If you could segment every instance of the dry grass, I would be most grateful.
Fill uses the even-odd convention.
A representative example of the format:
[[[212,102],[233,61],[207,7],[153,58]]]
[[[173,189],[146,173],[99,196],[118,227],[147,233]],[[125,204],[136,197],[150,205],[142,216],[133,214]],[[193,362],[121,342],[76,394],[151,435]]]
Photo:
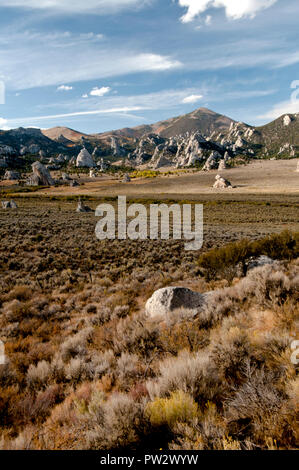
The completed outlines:
[[[5,449],[137,449],[148,448],[201,449],[292,449],[298,447],[298,368],[291,361],[291,342],[298,336],[299,313],[299,260],[285,261],[251,271],[243,279],[205,279],[197,265],[198,253],[185,252],[180,242],[161,243],[105,242],[97,244],[93,238],[94,218],[89,215],[78,215],[73,212],[74,203],[41,201],[41,205],[33,211],[32,201],[21,203],[22,211],[13,214],[2,213],[0,258],[1,262],[0,329],[8,361],[0,370],[0,444]],[[185,285],[203,292],[213,290],[207,308],[194,319],[183,310],[168,322],[156,323],[146,318],[143,311],[145,300],[157,289],[169,285]],[[244,201],[229,205],[232,219],[239,232],[232,238],[217,226],[207,238],[204,250],[242,237],[245,233],[252,240],[265,233],[259,233],[249,224],[242,226],[240,207],[249,206]],[[281,201],[276,208],[282,220],[295,220],[293,204]],[[211,219],[225,217],[228,203],[222,201],[209,207]],[[268,217],[268,206],[252,201],[250,205],[262,211],[262,217]]]

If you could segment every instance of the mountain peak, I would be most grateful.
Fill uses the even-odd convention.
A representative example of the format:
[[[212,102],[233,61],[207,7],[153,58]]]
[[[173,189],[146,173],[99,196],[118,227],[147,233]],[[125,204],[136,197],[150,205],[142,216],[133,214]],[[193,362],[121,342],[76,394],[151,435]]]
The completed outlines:
[[[79,141],[82,137],[88,137],[88,135],[67,127],[59,126],[55,126],[57,127],[50,128],[42,131],[43,134],[47,137],[53,140],[56,140],[61,139],[61,136],[69,141],[75,142]]]

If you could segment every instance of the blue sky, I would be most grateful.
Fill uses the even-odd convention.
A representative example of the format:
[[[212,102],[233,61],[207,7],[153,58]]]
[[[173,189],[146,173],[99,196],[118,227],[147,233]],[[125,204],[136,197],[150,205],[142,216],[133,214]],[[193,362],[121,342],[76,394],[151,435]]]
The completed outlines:
[[[299,0],[87,0],[0,0],[0,78],[5,85],[5,104],[0,104],[0,128],[68,126],[88,133],[92,133],[149,123],[190,112],[199,107],[206,107],[253,125],[260,125],[286,113],[299,111],[299,104],[290,98],[299,82],[299,34],[298,30]]]

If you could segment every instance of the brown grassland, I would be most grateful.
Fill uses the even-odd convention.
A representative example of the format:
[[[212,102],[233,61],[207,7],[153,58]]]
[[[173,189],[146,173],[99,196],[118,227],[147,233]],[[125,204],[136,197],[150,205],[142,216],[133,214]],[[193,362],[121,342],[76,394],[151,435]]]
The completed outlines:
[[[298,368],[291,360],[291,342],[298,339],[299,311],[299,219],[299,197],[296,193],[256,194],[223,193],[190,195],[185,188],[184,195],[158,198],[174,201],[195,201],[204,203],[205,231],[203,249],[199,252],[185,252],[183,241],[98,241],[94,234],[96,219],[94,214],[77,214],[75,195],[16,193],[15,189],[3,188],[2,200],[8,197],[7,191],[11,191],[18,206],[17,211],[0,210],[0,339],[5,343],[6,363],[0,366],[0,449],[178,449],[183,450],[296,449],[299,445],[299,389]],[[199,292],[213,291],[208,307],[194,319],[183,308],[163,323],[145,317],[144,304],[156,289],[172,285],[185,286]],[[243,273],[239,264],[241,256],[274,255],[278,263]],[[86,196],[87,204],[94,209],[105,196],[92,193]],[[158,200],[155,192],[131,196],[132,202],[143,197],[146,203]]]

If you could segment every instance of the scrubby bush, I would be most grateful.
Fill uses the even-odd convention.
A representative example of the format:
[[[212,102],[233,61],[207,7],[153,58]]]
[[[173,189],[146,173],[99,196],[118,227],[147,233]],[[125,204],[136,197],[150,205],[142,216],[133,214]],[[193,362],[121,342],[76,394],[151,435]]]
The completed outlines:
[[[173,450],[240,450],[240,444],[238,441],[234,441],[228,434],[226,424],[221,415],[217,410],[217,408],[213,403],[208,402],[201,413],[194,419],[188,423],[177,423],[174,430],[174,440],[169,447]]]
[[[131,377],[136,377],[138,374],[138,369],[139,359],[137,355],[131,354],[130,354],[123,352],[117,361],[117,373],[120,380],[124,381],[130,378]]]
[[[49,204],[40,199],[35,209],[43,226],[43,239],[36,237],[36,218],[25,207],[26,225],[13,232],[15,214],[4,213],[5,222],[0,227],[3,243],[0,252],[0,332],[5,344],[6,364],[0,366],[0,447],[7,449],[166,449],[195,450],[258,449],[294,449],[298,447],[298,365],[291,363],[292,343],[298,333],[299,309],[299,260],[287,261],[297,255],[298,237],[287,233],[260,240],[231,244],[206,259],[212,281],[199,277],[204,269],[196,265],[197,253],[186,252],[181,241],[104,242],[96,245],[92,238],[94,219],[75,214],[73,200],[60,201],[61,211],[57,213],[55,200]],[[143,314],[144,304],[155,290],[168,285],[181,285],[208,294],[206,307],[196,315],[182,308],[163,322],[152,321]],[[285,260],[246,272],[248,262],[242,263],[249,254],[254,257],[263,254]],[[207,234],[204,250],[232,236],[219,234],[222,228]],[[206,210],[217,213],[220,201],[209,201]],[[279,206],[279,213],[285,222],[285,212],[296,215],[290,207]],[[246,204],[242,217],[246,222],[250,207]]]
[[[87,430],[86,435],[88,443],[88,448],[105,450],[106,449],[117,449],[134,446],[138,443],[140,434],[144,425],[143,410],[143,406],[127,395],[123,394],[113,394],[108,401],[102,393],[95,392],[92,397],[87,410],[81,417]]]
[[[51,374],[51,368],[49,363],[45,361],[41,361],[35,366],[31,364],[27,372],[27,382],[30,388],[40,388],[46,384]]]
[[[216,402],[223,392],[220,380],[210,359],[207,351],[201,353],[191,354],[186,351],[182,351],[177,358],[170,358],[160,363],[159,367],[160,371],[158,378],[147,382],[147,388],[151,399],[168,396],[170,393],[178,390],[191,395],[197,402],[206,402],[214,398]]]
[[[8,300],[12,300],[15,299],[21,301],[25,301],[31,299],[33,294],[32,290],[33,289],[28,286],[17,286],[9,292],[8,296]]]
[[[93,333],[93,328],[85,328],[75,335],[67,339],[61,346],[61,355],[63,360],[66,361],[77,356],[84,356],[86,352],[86,345],[88,341],[91,337]]]
[[[166,425],[172,428],[176,423],[183,422],[188,422],[197,417],[198,410],[198,406],[191,396],[181,391],[172,392],[169,398],[157,398],[152,402],[148,403],[145,412],[153,426],[161,426]]]
[[[241,273],[246,275],[246,263],[250,257],[257,257],[264,255],[274,259],[285,260],[296,259],[299,255],[299,232],[292,233],[285,231],[280,234],[274,234],[257,241],[252,242],[248,240],[243,240],[229,244],[219,248],[213,249],[208,252],[201,255],[198,262],[200,267],[204,269],[205,275],[208,281],[217,277],[223,277],[231,280],[237,275],[240,270],[239,266],[241,263]]]
[[[233,279],[237,272],[237,265],[242,262],[243,273],[245,270],[245,264],[247,259],[253,254],[249,240],[244,240],[229,244],[224,247],[213,249],[199,257],[199,266],[204,269],[205,275],[209,281],[217,276],[221,276],[225,278]]]

